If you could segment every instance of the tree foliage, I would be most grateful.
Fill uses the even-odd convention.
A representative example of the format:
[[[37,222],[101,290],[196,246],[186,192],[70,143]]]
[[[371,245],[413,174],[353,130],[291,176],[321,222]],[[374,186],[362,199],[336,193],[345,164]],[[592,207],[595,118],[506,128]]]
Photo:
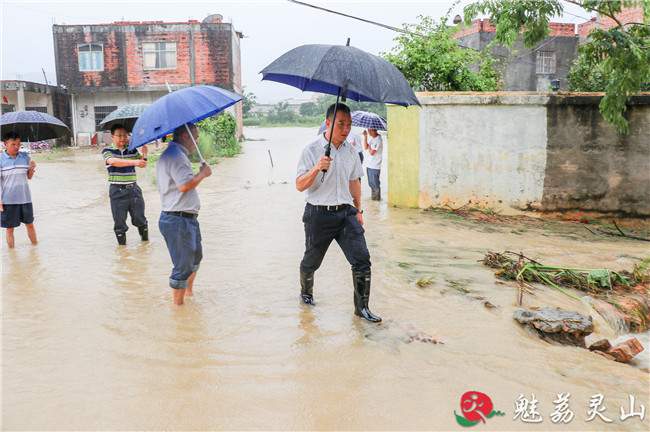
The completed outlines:
[[[309,117],[316,116],[320,114],[319,109],[319,107],[316,103],[312,102],[305,102],[300,105],[299,112],[301,116],[305,116]]]
[[[249,92],[244,89],[243,95],[242,104],[243,115],[245,116],[249,114],[252,109],[257,103],[256,96],[253,92]]]
[[[626,102],[630,96],[645,88],[650,78],[650,0],[567,0],[567,2],[579,5],[587,11],[596,12],[613,20],[617,24],[609,29],[594,29],[588,39],[580,48],[580,54],[570,74],[570,87],[575,90],[589,91],[594,90],[604,90],[606,94],[600,104],[600,110],[605,119],[612,124],[622,134],[628,133],[629,125],[625,118]],[[552,17],[562,15],[563,7],[561,0],[480,0],[465,7],[464,13],[467,24],[479,14],[487,14],[496,25],[496,40],[510,47],[521,33],[525,46],[531,48],[548,36],[549,30],[548,25]],[[630,23],[624,26],[616,15],[627,7],[642,7],[644,14],[643,23]]]
[[[384,58],[391,62],[402,72],[413,88],[417,91],[489,91],[496,90],[499,85],[499,75],[495,68],[494,61],[488,52],[481,52],[461,47],[453,36],[458,28],[447,25],[447,18],[443,18],[440,22],[436,22],[429,16],[420,16],[417,24],[403,24],[405,32],[395,38],[396,46],[388,53],[383,53]]]
[[[297,119],[297,115],[295,111],[290,107],[288,102],[284,101],[276,103],[267,116],[268,120],[275,123],[282,123],[291,122]]]

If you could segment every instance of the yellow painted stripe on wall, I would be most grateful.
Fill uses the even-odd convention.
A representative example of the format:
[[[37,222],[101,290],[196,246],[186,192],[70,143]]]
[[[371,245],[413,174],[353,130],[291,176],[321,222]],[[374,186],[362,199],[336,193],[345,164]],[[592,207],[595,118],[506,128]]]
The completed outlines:
[[[401,207],[409,207],[414,208],[418,207],[419,194],[420,144],[419,134],[420,124],[420,107],[405,108],[400,106],[388,106],[387,112],[388,130],[388,198],[389,204]]]

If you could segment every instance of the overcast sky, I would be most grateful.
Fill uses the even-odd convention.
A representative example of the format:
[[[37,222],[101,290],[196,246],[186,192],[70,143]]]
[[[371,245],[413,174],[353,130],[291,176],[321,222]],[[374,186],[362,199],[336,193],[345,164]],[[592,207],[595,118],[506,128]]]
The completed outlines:
[[[46,1],[0,0],[0,30],[1,36],[0,75],[1,79],[19,79],[44,83],[43,68],[51,84],[56,81],[51,24],[85,24],[108,23],[121,20],[137,21],[152,20],[172,21],[201,20],[211,13],[219,13],[245,35],[241,45],[243,83],[247,90],[256,94],[259,102],[273,103],[288,98],[306,98],[310,96],[283,84],[261,81],[260,70],[283,53],[297,46],[308,43],[345,44],[346,38],[350,36],[352,45],[375,54],[391,50],[396,32],[280,0],[256,1],[219,1],[115,0],[108,2],[87,0],[81,1]],[[415,23],[418,15],[428,15],[437,18],[445,14],[454,1],[448,0],[405,1],[387,0],[341,0],[319,1],[303,0],[310,3],[397,27],[406,22]],[[588,18],[588,14],[578,8],[565,5],[567,11]],[[568,15],[559,21],[582,22],[580,18]],[[454,9],[454,13],[462,14],[462,6],[470,1],[464,0]]]

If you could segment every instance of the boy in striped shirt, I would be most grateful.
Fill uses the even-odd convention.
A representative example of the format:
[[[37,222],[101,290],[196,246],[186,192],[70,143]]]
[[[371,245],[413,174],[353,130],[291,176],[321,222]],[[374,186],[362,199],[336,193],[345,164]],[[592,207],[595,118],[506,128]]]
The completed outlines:
[[[14,229],[24,223],[27,229],[28,237],[33,245],[37,245],[37,238],[33,223],[34,219],[31,195],[28,182],[34,175],[36,165],[26,152],[20,152],[21,139],[18,133],[12,131],[4,134],[2,138],[6,149],[0,155],[0,211],[1,227],[6,229],[6,240],[9,248],[14,248]]]
[[[119,245],[125,245],[128,227],[126,223],[127,213],[131,215],[132,224],[138,228],[142,241],[148,241],[148,226],[145,214],[145,206],[142,192],[136,181],[135,167],[146,167],[146,158],[136,150],[128,150],[129,135],[127,131],[123,125],[114,125],[111,129],[112,146],[102,149],[102,155],[108,170],[109,194],[114,224],[114,231]],[[146,146],[143,151],[146,155]]]

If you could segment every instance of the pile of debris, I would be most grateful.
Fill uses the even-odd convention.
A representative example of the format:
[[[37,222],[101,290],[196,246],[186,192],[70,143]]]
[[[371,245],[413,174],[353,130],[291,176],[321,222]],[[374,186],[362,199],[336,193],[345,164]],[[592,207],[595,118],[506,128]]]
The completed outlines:
[[[553,288],[576,300],[581,300],[581,297],[573,293],[571,289],[584,292],[601,302],[611,305],[622,315],[630,331],[639,332],[647,330],[650,326],[650,258],[643,260],[635,266],[632,272],[624,271],[617,272],[607,269],[584,269],[545,265],[522,254],[509,251],[501,253],[489,251],[481,262],[485,265],[497,270],[495,274],[500,279],[516,281],[518,285],[517,304],[522,306],[524,292],[532,293],[534,289],[533,283],[540,283]],[[604,308],[598,306],[597,301],[593,306],[600,314]]]
[[[517,309],[514,313],[514,319],[535,332],[544,340],[567,345],[573,345],[586,348],[585,337],[593,332],[593,322],[591,316],[586,316],[577,312],[565,311],[560,308],[548,308],[524,309]],[[631,338],[613,347],[607,339],[600,340],[590,345],[589,350],[608,359],[620,362],[626,363],[645,349],[637,338]]]

